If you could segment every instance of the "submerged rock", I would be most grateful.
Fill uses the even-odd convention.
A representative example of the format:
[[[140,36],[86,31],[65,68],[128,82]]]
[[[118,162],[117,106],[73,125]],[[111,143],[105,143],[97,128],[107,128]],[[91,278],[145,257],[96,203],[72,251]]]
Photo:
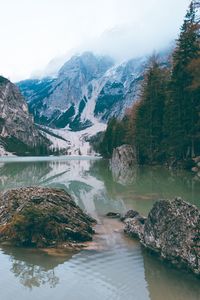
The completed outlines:
[[[172,201],[162,200],[155,203],[147,218],[142,217],[138,214],[131,218],[130,217],[125,219],[125,232],[132,237],[138,237],[143,245],[147,248],[158,254],[162,258],[179,267],[184,267],[190,270],[195,274],[200,275],[200,212],[197,207],[186,202],[179,198]]]
[[[139,216],[139,213],[138,212],[133,210],[129,210],[128,213],[127,211],[125,215],[121,217],[121,221],[125,221],[123,220],[130,218],[136,218],[134,217]]]
[[[200,156],[196,156],[198,157],[193,158],[193,161],[194,165],[191,170],[192,170],[192,171],[195,175],[195,179],[200,180]]]
[[[61,243],[67,242],[76,243],[92,240],[92,235],[94,232],[92,226],[95,222],[95,220],[83,212],[76,204],[70,195],[63,190],[39,187],[29,187],[10,190],[4,193],[0,194],[0,241],[8,241],[18,245],[41,247],[55,246]]]
[[[134,182],[136,177],[136,166],[137,162],[136,158],[136,154],[133,148],[129,145],[123,145],[119,147],[118,147],[113,150],[113,154],[112,157],[110,161],[110,169],[111,169],[114,180],[122,184],[128,184]]]
[[[113,212],[109,212],[105,215],[108,217],[113,218],[120,218],[121,217],[120,213]]]

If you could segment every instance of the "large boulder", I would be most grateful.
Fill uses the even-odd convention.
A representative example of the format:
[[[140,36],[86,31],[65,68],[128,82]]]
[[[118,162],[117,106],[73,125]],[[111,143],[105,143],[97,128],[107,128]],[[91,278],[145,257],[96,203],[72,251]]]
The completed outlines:
[[[147,248],[158,254],[162,258],[179,267],[185,267],[200,276],[200,212],[197,207],[186,202],[179,198],[172,201],[165,200],[161,200],[155,203],[147,218],[142,217],[137,214],[134,217],[125,219],[125,232],[132,237],[138,237],[143,245]]]
[[[39,187],[29,187],[10,190],[0,194],[0,241],[8,241],[18,245],[41,247],[55,246],[61,243],[69,242],[74,243],[82,242],[92,240],[92,235],[94,232],[92,225],[94,224],[95,220],[83,212],[76,204],[69,194],[63,190]]]
[[[136,153],[133,148],[129,145],[122,145],[122,146],[115,148],[113,151],[112,157],[110,161],[110,169],[111,169],[114,180],[122,184],[127,184],[131,183],[135,180],[136,176],[136,166],[137,164]]]

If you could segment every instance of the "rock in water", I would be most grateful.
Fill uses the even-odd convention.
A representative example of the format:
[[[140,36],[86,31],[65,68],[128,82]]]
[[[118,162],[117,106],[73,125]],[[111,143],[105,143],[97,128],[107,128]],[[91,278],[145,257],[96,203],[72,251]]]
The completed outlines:
[[[195,173],[195,179],[199,180],[200,178],[200,156],[198,156],[194,158],[193,159],[194,166],[192,168],[192,172]]]
[[[112,212],[108,212],[106,215],[106,217],[113,218],[120,218],[121,217],[120,213]]]
[[[141,242],[144,236],[144,225],[146,221],[146,218],[142,216],[137,212],[133,211],[135,213],[133,214],[130,212],[132,211],[128,211],[124,218],[121,219],[125,222],[125,226],[124,231],[126,233],[130,236],[134,238],[139,238]]]
[[[10,190],[4,193],[0,194],[0,241],[8,241],[20,246],[20,245],[42,247],[55,246],[60,243],[69,242],[75,243],[92,240],[92,235],[94,232],[92,226],[95,222],[95,220],[83,212],[76,204],[68,193],[63,190],[39,187],[29,187]]]
[[[125,219],[125,227],[124,231],[131,236],[137,236],[145,247],[159,254],[161,258],[169,261],[173,264],[179,267],[184,267],[191,270],[194,274],[200,275],[200,212],[197,207],[186,202],[179,198],[172,201],[162,200],[155,203],[147,218],[139,217],[136,213],[136,217]]]
[[[126,184],[131,183],[135,180],[136,176],[136,166],[137,162],[136,158],[136,154],[132,147],[129,145],[123,145],[119,147],[118,147],[113,150],[113,154],[110,162],[110,166],[114,180],[122,184]]]

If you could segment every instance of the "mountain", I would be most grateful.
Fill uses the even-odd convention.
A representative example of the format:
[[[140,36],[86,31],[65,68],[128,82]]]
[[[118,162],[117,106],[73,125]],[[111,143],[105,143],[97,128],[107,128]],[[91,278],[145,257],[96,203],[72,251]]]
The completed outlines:
[[[30,112],[34,115],[34,119],[47,138],[51,140],[55,148],[67,149],[66,154],[81,154],[85,155],[93,153],[89,142],[90,138],[100,132],[105,131],[108,120],[113,116],[121,119],[124,115],[127,109],[139,98],[139,94],[144,72],[148,61],[148,57],[143,57],[129,60],[117,65],[112,58],[105,56],[97,56],[90,52],[86,52],[82,54],[74,56],[65,63],[60,69],[56,77],[47,77],[40,79],[31,79],[22,81],[17,84],[25,98],[28,104]],[[169,51],[162,54],[162,60],[165,60]]]
[[[28,154],[40,154],[42,150],[46,149],[50,143],[40,132],[34,124],[33,117],[29,113],[27,104],[18,87],[5,78],[0,76],[0,155],[5,154],[14,153],[19,155]]]
[[[41,80],[27,80],[17,83],[20,89],[27,101],[30,111],[34,116],[36,122],[54,128],[63,128],[67,127],[73,131],[79,131],[91,126],[98,121],[106,123],[109,118],[113,116],[121,117],[125,111],[133,102],[137,95],[146,61],[146,58],[134,59],[116,66],[114,62],[111,58],[104,56],[96,56],[90,52],[86,52],[81,55],[74,56],[64,64],[58,73],[57,78],[44,78]]]
[[[116,65],[108,70],[104,75],[101,81],[101,88],[96,98],[96,102],[94,111],[94,115],[104,122],[106,122],[112,117],[122,118],[127,110],[134,102],[137,99],[143,77],[144,70],[147,62],[147,57],[135,59],[130,60],[118,65]]]

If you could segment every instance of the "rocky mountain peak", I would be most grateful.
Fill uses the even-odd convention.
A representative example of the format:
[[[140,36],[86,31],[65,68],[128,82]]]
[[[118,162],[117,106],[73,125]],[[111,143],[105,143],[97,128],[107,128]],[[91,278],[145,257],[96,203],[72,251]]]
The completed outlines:
[[[84,52],[83,54],[74,56],[63,65],[60,70],[58,76],[61,76],[67,78],[73,78],[77,76],[77,74],[83,74],[87,82],[93,79],[101,77],[114,63],[114,62],[110,57],[104,56],[96,56],[92,53],[90,52]]]

